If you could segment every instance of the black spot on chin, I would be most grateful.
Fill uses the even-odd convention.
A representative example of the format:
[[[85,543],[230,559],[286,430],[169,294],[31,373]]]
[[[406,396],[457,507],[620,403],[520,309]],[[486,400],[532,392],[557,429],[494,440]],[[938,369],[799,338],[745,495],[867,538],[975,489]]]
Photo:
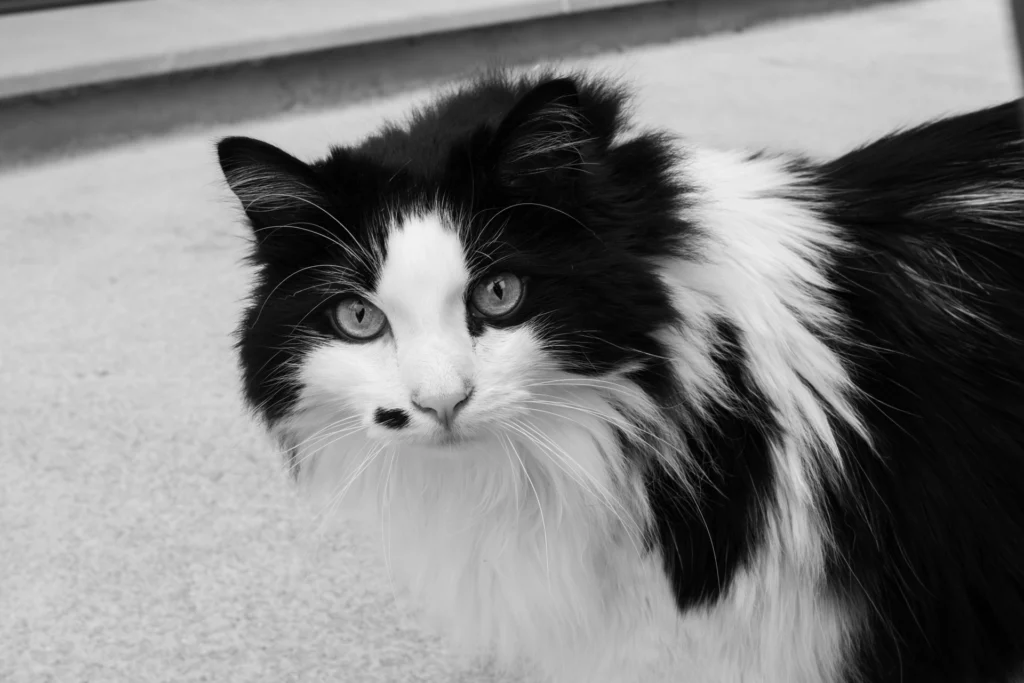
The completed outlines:
[[[380,425],[393,429],[402,429],[409,423],[409,416],[404,410],[398,409],[387,409],[379,408],[375,410],[374,419]]]

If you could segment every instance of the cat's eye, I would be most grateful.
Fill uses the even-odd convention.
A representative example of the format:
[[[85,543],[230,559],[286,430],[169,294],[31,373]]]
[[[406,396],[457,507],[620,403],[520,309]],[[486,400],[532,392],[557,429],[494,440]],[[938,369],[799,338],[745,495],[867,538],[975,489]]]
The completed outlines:
[[[340,301],[334,308],[331,314],[331,318],[335,328],[342,336],[354,341],[369,341],[380,335],[385,329],[387,325],[387,318],[381,310],[361,297],[351,296]]]
[[[472,293],[471,300],[472,311],[479,317],[494,319],[504,318],[515,312],[522,300],[524,292],[524,283],[520,278],[510,273],[504,273],[488,277],[477,284]]]

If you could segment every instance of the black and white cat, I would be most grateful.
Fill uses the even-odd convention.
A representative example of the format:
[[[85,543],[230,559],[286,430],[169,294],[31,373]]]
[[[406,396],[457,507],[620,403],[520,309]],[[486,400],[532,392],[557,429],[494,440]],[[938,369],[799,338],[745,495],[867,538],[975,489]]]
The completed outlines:
[[[454,89],[409,119],[309,165],[256,139],[228,138],[218,144],[220,164],[253,229],[257,278],[238,338],[247,400],[286,447],[295,476],[343,499],[343,509],[385,534],[388,568],[459,643],[510,664],[527,662],[556,683],[942,683],[1003,683],[1024,671],[1024,157],[1017,105],[1011,103],[900,132],[825,164],[789,156],[710,151],[629,127],[623,88],[582,73],[531,75],[494,74]]]

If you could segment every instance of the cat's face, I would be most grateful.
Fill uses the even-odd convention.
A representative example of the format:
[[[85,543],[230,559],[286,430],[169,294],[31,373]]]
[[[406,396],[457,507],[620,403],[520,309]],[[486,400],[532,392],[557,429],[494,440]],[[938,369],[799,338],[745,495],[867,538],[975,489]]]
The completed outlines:
[[[587,395],[627,373],[650,393],[665,373],[656,333],[676,319],[653,262],[678,247],[665,226],[673,226],[679,193],[664,180],[671,161],[656,140],[643,137],[611,149],[618,124],[617,97],[598,94],[583,102],[571,81],[557,80],[534,87],[505,83],[458,95],[415,118],[408,130],[391,128],[353,149],[335,150],[327,160],[309,166],[267,144],[236,137],[221,142],[219,152],[226,178],[245,208],[256,238],[252,257],[260,272],[240,333],[240,348],[248,399],[272,425],[304,411],[318,414],[324,439],[358,430],[381,443],[412,443],[448,452],[463,444],[503,433],[543,439],[538,421],[587,416]],[[571,404],[577,417],[564,415]]]
[[[451,218],[437,211],[409,216],[398,224],[388,225],[377,278],[371,290],[362,295],[342,295],[324,311],[334,328],[335,338],[324,339],[307,351],[300,377],[306,394],[338,405],[341,410],[357,417],[372,438],[448,446],[485,435],[504,424],[513,424],[533,408],[533,397],[544,392],[544,384],[558,375],[558,361],[537,330],[536,319],[514,319],[527,297],[528,280],[523,275],[494,269],[474,273],[467,262],[467,248]]]

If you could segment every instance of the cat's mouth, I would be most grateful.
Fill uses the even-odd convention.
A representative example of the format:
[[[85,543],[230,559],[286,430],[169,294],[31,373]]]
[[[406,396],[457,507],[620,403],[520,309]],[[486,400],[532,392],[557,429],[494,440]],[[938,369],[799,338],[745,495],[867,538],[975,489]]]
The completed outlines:
[[[452,427],[439,429],[427,438],[428,442],[432,445],[449,448],[464,445],[472,441],[473,439],[470,433],[463,429]]]
[[[454,432],[439,432],[434,434],[418,436],[408,442],[415,453],[433,458],[448,459],[461,457],[463,453],[473,450],[469,447],[477,440],[472,436],[464,433]]]

